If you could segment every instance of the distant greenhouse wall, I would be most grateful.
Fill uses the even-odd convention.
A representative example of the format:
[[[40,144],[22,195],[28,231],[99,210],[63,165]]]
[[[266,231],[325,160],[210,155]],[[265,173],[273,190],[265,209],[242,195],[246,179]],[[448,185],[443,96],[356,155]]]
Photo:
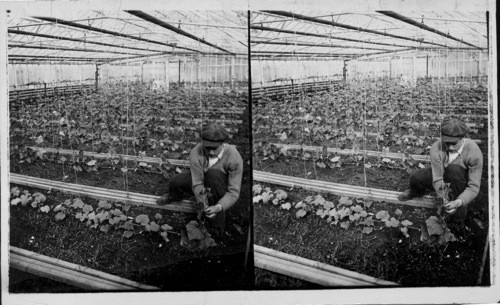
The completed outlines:
[[[246,58],[236,58],[225,56],[212,57],[188,58],[165,61],[166,60],[151,61],[139,63],[136,62],[132,63],[101,65],[100,70],[100,78],[101,82],[120,82],[133,81],[152,82],[164,84],[168,80],[169,83],[181,82],[185,84],[208,83],[215,83],[229,86],[231,82],[236,83],[246,83],[248,80],[248,62]]]
[[[57,64],[51,63],[49,64],[41,63],[39,64],[9,64],[8,69],[9,89],[16,89],[37,88],[47,86],[54,86],[95,83],[95,65],[91,64]]]
[[[393,78],[401,77],[405,78],[438,77],[464,77],[481,78],[487,76],[488,72],[488,57],[486,52],[464,52],[460,51],[454,52],[451,51],[444,54],[430,53],[426,54],[404,55],[380,59],[353,60],[348,63],[348,78],[390,77]]]
[[[255,87],[268,86],[290,83],[292,79],[297,83],[312,81],[339,79],[343,79],[343,72],[344,62],[341,60],[319,60],[315,59],[307,60],[290,60],[252,60],[252,82]]]

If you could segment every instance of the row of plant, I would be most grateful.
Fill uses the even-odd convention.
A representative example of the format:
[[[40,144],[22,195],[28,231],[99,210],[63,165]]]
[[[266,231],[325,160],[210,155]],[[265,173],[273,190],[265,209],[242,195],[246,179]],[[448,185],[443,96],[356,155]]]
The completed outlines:
[[[430,85],[413,88],[406,88],[393,83],[385,83],[356,82],[347,84],[339,90],[316,95],[311,98],[301,94],[285,101],[287,107],[283,107],[283,101],[268,101],[253,106],[253,115],[254,125],[266,124],[275,125],[286,123],[295,118],[311,124],[322,124],[321,119],[338,127],[344,127],[351,126],[355,127],[364,126],[364,119],[371,120],[375,119],[384,124],[391,123],[397,128],[408,128],[406,121],[412,123],[419,123],[426,120],[439,121],[439,114],[454,115],[467,115],[469,110],[459,111],[452,111],[434,106],[429,109],[424,109],[417,103],[429,101],[438,106],[442,101],[459,99],[469,101],[475,105],[483,107],[487,106],[487,88],[464,90],[460,88],[452,88],[446,92],[438,87]],[[481,120],[475,120],[473,112],[471,116],[463,116],[466,121],[474,123]],[[429,127],[424,124],[421,129]],[[415,129],[419,125],[411,127]],[[379,126],[382,130],[385,126]],[[457,110],[461,110],[459,105]]]
[[[475,277],[481,265],[482,242],[475,240],[469,229],[450,224],[434,210],[385,203],[350,197],[316,193],[296,188],[286,190],[274,185],[254,185],[254,217],[255,243],[262,246],[375,277],[399,283],[405,286],[439,286],[474,285],[477,279]],[[471,244],[475,245],[479,248],[472,248]]]
[[[45,213],[48,217],[52,217],[57,221],[63,221],[69,218],[73,218],[77,219],[91,229],[100,230],[104,235],[118,230],[124,238],[133,238],[134,235],[138,235],[146,233],[158,234],[166,243],[170,242],[169,237],[173,234],[181,237],[181,245],[189,246],[189,250],[205,250],[215,245],[215,241],[205,227],[195,220],[190,221],[181,232],[175,232],[173,227],[166,222],[162,214],[156,212],[154,216],[148,215],[153,213],[135,215],[131,210],[132,205],[125,203],[113,202],[109,202],[105,200],[97,200],[97,206],[93,200],[83,199],[79,197],[69,198],[61,202],[56,202],[47,199],[47,195],[50,196],[51,190],[46,195],[41,192],[30,193],[27,189],[21,191],[20,187],[15,186],[10,189],[10,202],[11,206],[16,206],[20,209],[32,209],[39,213]]]
[[[192,146],[191,142],[199,140],[200,123],[194,117],[186,119],[170,115],[167,108],[155,108],[153,103],[149,103],[149,97],[154,96],[155,92],[139,87],[133,94],[128,95],[127,90],[113,92],[107,90],[87,96],[61,97],[50,102],[39,101],[38,105],[31,107],[24,107],[21,112],[11,117],[11,138],[15,144],[57,147],[69,149],[128,154],[136,154],[140,151],[147,151],[148,156],[159,156],[166,150],[177,150],[181,152],[186,149],[181,146]],[[166,95],[169,98],[190,98],[187,90],[181,94]],[[222,121],[222,125],[231,124],[226,126],[230,130],[236,131],[239,126]],[[221,98],[226,101],[227,97],[209,93],[210,98]],[[205,122],[211,122],[210,118],[206,116],[199,116]],[[213,121],[221,119],[218,115]],[[182,100],[185,104],[190,101]],[[172,144],[179,141],[182,143]]]
[[[316,167],[324,169],[333,169],[349,165],[362,166],[366,168],[378,168],[383,167],[387,168],[404,170],[410,172],[418,168],[424,168],[426,162],[416,160],[407,152],[402,154],[402,158],[392,158],[383,154],[391,153],[389,147],[383,147],[381,151],[383,155],[376,157],[366,156],[361,149],[355,150],[350,154],[341,154],[333,152],[328,152],[326,145],[321,150],[315,151],[306,151],[302,149],[294,150],[278,147],[273,144],[258,142],[260,143],[254,143],[253,147],[254,157],[258,157],[260,162],[283,160],[290,162],[292,160],[298,160],[312,162]],[[415,151],[420,155],[428,152],[428,148],[421,148]]]
[[[414,227],[412,221],[403,218],[403,211],[397,208],[392,216],[388,210],[378,210],[370,209],[375,201],[344,196],[337,196],[331,201],[327,200],[320,194],[313,196],[308,196],[297,202],[291,202],[286,191],[279,189],[272,190],[270,187],[264,187],[259,184],[253,184],[253,204],[271,204],[279,208],[287,211],[292,210],[297,218],[302,218],[309,214],[317,216],[325,220],[333,226],[338,226],[346,230],[351,227],[359,227],[362,234],[370,234],[375,230],[381,230],[385,228],[394,228],[400,231],[403,237],[409,238],[408,230],[413,229],[421,232],[421,241],[431,244],[445,245],[446,243],[457,240],[447,226],[444,218],[438,214],[430,216],[424,221],[426,226],[422,229],[419,227]]]

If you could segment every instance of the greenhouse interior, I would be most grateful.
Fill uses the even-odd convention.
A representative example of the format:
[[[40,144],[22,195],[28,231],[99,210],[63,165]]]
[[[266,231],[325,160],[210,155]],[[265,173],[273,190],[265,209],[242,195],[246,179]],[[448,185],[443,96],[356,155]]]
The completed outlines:
[[[248,15],[246,11],[95,11],[55,12],[51,16],[18,15],[14,9],[8,16],[8,78],[9,86],[11,207],[10,216],[11,274],[9,287],[12,292],[111,290],[230,290],[249,286],[254,263],[249,260],[250,205],[244,201],[249,195],[250,131],[248,121]],[[225,144],[236,148],[243,161],[238,170],[244,171],[239,199],[228,212],[224,232],[215,235],[203,213],[196,214],[192,193],[177,204],[157,205],[158,198],[169,192],[171,178],[190,172],[189,155],[202,140],[206,126],[215,125],[229,133]]]
[[[499,223],[492,206],[493,140],[492,61],[494,22],[487,11],[399,11],[345,12],[341,11],[119,10],[69,11],[27,15],[12,9],[7,18],[9,149],[9,292],[280,290],[343,288],[492,286],[494,277],[489,256],[495,253],[489,228]],[[172,199],[182,185],[183,198]]]
[[[490,165],[487,153],[494,147],[488,142],[490,104],[488,96],[491,49],[488,12],[377,11],[366,13],[323,11],[266,11],[251,11],[250,30],[252,106],[255,282],[258,287],[309,289],[331,286],[459,286],[490,285],[490,275],[488,267],[489,181]],[[481,173],[480,186],[473,182],[476,196],[468,205],[467,218],[459,224],[450,221],[447,208],[439,209],[439,195],[432,189],[423,197],[411,196],[411,200],[400,201],[401,193],[408,190],[418,170],[431,174],[432,147],[443,131],[442,123],[449,116],[459,120],[468,127],[467,139],[474,142],[482,154],[482,168],[478,160],[474,169]],[[285,258],[297,264],[281,263]]]

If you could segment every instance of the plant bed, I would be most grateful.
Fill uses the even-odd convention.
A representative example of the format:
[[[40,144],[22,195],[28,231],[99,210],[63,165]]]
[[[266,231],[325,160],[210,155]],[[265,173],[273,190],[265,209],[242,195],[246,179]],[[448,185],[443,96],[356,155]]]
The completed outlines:
[[[245,236],[232,226],[228,225],[225,233],[219,239],[216,246],[198,251],[191,251],[181,245],[181,231],[193,215],[154,209],[111,202],[104,203],[95,199],[71,196],[55,190],[47,191],[16,185],[21,191],[27,190],[34,198],[36,192],[45,194],[46,200],[33,207],[30,203],[23,207],[21,203],[11,206],[11,230],[10,245],[64,260],[143,283],[159,287],[165,290],[189,290],[194,288],[180,285],[188,283],[189,279],[181,281],[182,276],[178,275],[178,285],[167,279],[172,275],[163,272],[164,282],[160,276],[150,276],[153,270],[176,270],[175,265],[184,261],[197,259],[198,264],[192,263],[193,271],[183,265],[187,275],[198,271],[205,276],[206,283],[193,279],[200,289],[214,289],[213,283],[218,281],[217,277],[234,279],[225,286],[232,285],[232,289],[241,288],[245,283],[243,260],[238,259],[245,253]],[[106,218],[98,222],[91,217],[106,215],[105,211],[110,211],[115,220],[119,217],[124,217],[119,224],[124,225],[128,222],[125,228],[112,223]],[[199,270],[210,260],[213,254],[217,257],[219,269],[213,266],[209,271]],[[85,209],[91,209],[87,206],[92,206],[94,216],[83,217]],[[161,228],[156,228],[151,221],[144,223],[145,214],[149,220],[154,221]],[[61,212],[53,209],[62,205],[66,209]],[[75,209],[76,202],[81,202],[85,205]],[[214,277],[210,282],[208,277]]]
[[[254,198],[254,217],[255,243],[268,248],[299,256],[378,278],[396,282],[404,286],[465,286],[476,285],[477,277],[481,264],[485,236],[487,230],[479,231],[472,229],[475,225],[470,217],[463,228],[448,224],[457,241],[430,244],[421,241],[422,226],[426,227],[426,221],[434,214],[435,210],[410,207],[379,202],[370,202],[332,195],[312,193],[301,189],[284,189],[288,197],[272,202],[280,196],[279,186],[269,185],[274,196],[264,203],[262,198]],[[323,201],[331,202],[339,212],[342,206],[358,207],[350,210],[348,218],[324,215]],[[361,212],[360,208],[368,214],[363,217],[354,216]],[[265,277],[261,285],[266,286],[270,279]],[[384,210],[389,214],[390,218],[384,219]],[[302,207],[294,208],[298,202],[302,202]],[[308,200],[315,203],[303,203]],[[306,210],[305,214],[299,211]]]

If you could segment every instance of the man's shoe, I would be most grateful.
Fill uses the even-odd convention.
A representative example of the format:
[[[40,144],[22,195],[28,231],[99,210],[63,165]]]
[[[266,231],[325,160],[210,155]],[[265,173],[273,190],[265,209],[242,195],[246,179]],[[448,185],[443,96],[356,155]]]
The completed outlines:
[[[163,206],[171,203],[173,201],[170,198],[169,194],[166,194],[162,196],[158,199],[156,201],[157,204]]]
[[[407,190],[397,196],[398,200],[402,201],[406,201],[411,199],[415,196],[412,196],[411,191],[412,190]]]

